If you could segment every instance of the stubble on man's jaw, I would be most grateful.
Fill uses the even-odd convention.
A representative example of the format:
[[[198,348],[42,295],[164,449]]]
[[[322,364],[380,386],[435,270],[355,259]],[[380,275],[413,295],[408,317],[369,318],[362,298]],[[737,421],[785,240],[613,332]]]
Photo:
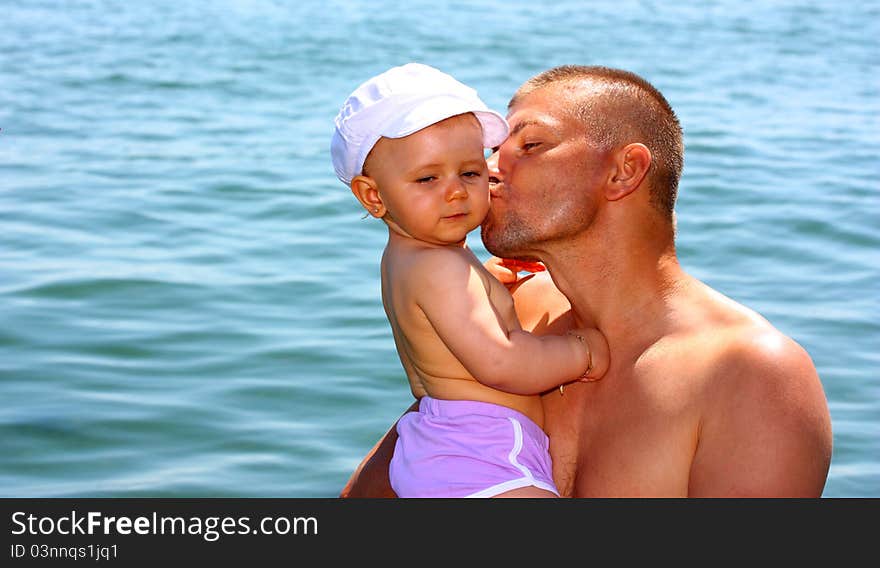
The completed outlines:
[[[497,222],[491,219],[491,212],[481,226],[481,239],[488,252],[500,258],[507,258],[521,260],[537,260],[536,258],[523,256],[524,243],[529,242],[529,231],[527,226],[516,216],[507,215],[502,229]]]

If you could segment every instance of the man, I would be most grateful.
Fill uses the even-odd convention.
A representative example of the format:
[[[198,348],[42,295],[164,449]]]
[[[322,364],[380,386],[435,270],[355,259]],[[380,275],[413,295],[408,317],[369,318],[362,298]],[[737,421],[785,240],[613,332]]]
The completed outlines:
[[[602,381],[572,384],[542,396],[555,482],[564,497],[820,497],[830,465],[832,441],[830,418],[822,386],[809,355],[760,316],[684,273],[676,258],[673,209],[683,162],[681,126],[664,97],[645,80],[629,72],[599,67],[563,66],[544,72],[526,82],[510,100],[508,118],[512,134],[496,152],[498,183],[493,187],[491,211],[481,230],[486,249],[500,258],[542,261],[550,272],[521,283],[498,267],[495,272],[510,283],[523,328],[538,333],[559,333],[576,326],[596,326],[607,336],[612,364]],[[392,453],[395,436],[393,427],[364,460],[343,490],[342,496],[393,496],[387,486],[387,461]]]

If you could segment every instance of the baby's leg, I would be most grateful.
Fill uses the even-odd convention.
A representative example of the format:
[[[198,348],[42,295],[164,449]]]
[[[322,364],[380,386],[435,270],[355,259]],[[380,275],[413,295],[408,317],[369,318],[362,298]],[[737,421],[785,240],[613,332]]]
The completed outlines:
[[[533,486],[527,486],[500,493],[500,494],[493,496],[496,498],[555,498],[558,496],[550,491]]]

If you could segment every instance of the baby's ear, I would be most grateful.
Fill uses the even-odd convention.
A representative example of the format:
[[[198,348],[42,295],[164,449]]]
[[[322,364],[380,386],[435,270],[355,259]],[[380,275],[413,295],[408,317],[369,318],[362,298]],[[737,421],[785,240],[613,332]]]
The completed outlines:
[[[373,178],[363,175],[359,175],[352,179],[350,186],[353,194],[370,215],[377,218],[383,217],[385,213],[385,208],[378,190],[378,186]]]

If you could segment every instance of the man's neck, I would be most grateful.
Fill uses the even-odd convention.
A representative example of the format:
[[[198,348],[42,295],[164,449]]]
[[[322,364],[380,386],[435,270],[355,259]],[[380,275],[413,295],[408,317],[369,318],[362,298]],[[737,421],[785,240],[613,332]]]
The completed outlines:
[[[620,340],[629,345],[652,342],[669,331],[671,324],[672,299],[678,290],[692,280],[681,268],[677,260],[671,230],[668,237],[658,239],[656,233],[647,239],[644,235],[604,233],[604,238],[585,236],[576,244],[547,251],[542,257],[557,287],[570,301],[578,325],[595,326],[602,330],[612,344]],[[603,235],[601,230],[592,233]]]

